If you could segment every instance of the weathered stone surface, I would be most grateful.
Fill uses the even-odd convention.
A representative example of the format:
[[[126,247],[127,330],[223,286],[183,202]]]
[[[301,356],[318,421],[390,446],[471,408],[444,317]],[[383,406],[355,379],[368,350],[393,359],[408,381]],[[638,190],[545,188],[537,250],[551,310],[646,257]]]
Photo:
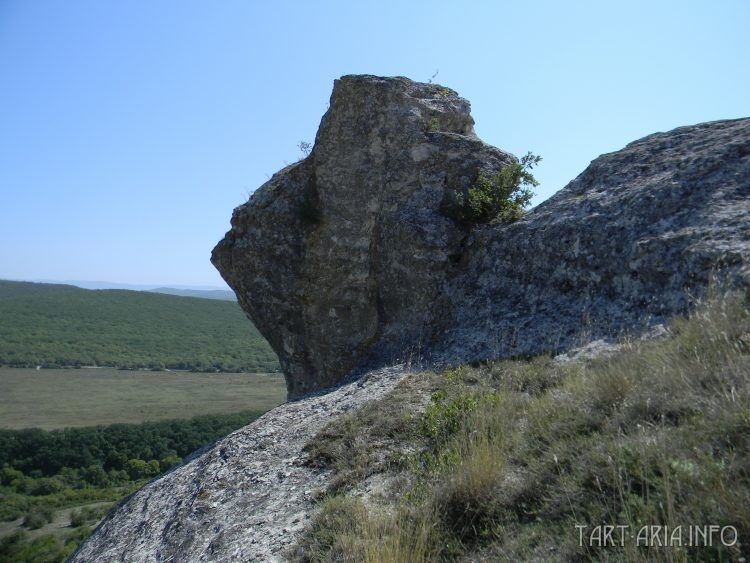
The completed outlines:
[[[691,299],[704,293],[712,277],[733,284],[750,284],[750,118],[701,124],[647,136],[616,152],[599,157],[571,183],[516,224],[475,229],[466,244],[465,265],[446,288],[455,306],[448,315],[445,337],[432,345],[439,358],[451,361],[467,361],[502,356],[564,350],[572,346],[630,331],[638,333],[688,309]]]
[[[560,351],[589,339],[611,337],[685,311],[691,294],[703,291],[714,268],[733,280],[748,279],[750,200],[750,120],[715,122],[649,136],[618,152],[602,156],[568,186],[516,224],[463,227],[440,213],[444,191],[468,188],[480,169],[496,171],[516,158],[481,142],[474,134],[468,103],[448,88],[401,79],[349,75],[337,81],[310,157],[279,172],[233,213],[232,228],[214,250],[212,260],[237,295],[242,306],[279,355],[291,397],[336,384],[356,369],[386,364],[409,355],[440,361],[481,360],[505,355]]]
[[[268,562],[285,560],[285,550],[294,544],[313,510],[313,497],[328,487],[331,471],[310,467],[305,461],[304,445],[328,422],[365,402],[383,397],[407,374],[398,366],[374,371],[357,381],[326,394],[279,406],[244,428],[219,441],[198,456],[140,490],[113,511],[69,560],[77,563],[136,562]]]
[[[242,306],[279,356],[291,397],[335,384],[374,354],[392,361],[397,354],[431,337],[430,328],[442,313],[438,297],[466,232],[439,212],[445,186],[470,186],[480,167],[495,171],[516,158],[483,143],[475,136],[468,103],[448,88],[396,78],[347,76],[335,82],[329,111],[324,115],[310,156],[278,173],[232,214],[232,229],[216,247],[211,259],[236,293]],[[319,212],[319,222],[306,222],[301,211],[305,204]]]

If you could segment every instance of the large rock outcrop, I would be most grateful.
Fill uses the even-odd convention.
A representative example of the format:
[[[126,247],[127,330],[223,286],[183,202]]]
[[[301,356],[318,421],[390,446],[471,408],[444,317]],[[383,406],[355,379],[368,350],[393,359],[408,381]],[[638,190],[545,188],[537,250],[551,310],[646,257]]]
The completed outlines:
[[[440,207],[446,191],[468,189],[480,170],[496,171],[517,159],[475,137],[468,102],[448,88],[403,79],[348,75],[337,81],[310,156],[280,171],[232,215],[232,228],[214,250],[212,261],[237,294],[241,305],[280,357],[291,398],[341,382],[352,370],[390,363],[407,355],[439,361],[473,361],[502,356],[562,350],[587,338],[611,337],[685,311],[691,297],[704,291],[712,275],[747,283],[750,249],[750,119],[715,122],[652,135],[598,159],[564,189],[516,223],[468,227],[445,216]]]
[[[590,340],[617,336],[625,332],[642,333],[646,327],[687,311],[694,299],[703,296],[712,280],[719,286],[750,285],[750,118],[699,124],[645,137],[616,152],[600,156],[572,182],[515,224],[476,229],[467,241],[463,267],[450,282],[447,290],[453,303],[444,334],[432,345],[441,360],[470,361],[501,356],[534,354],[545,351],[559,351]]]
[[[375,354],[388,359],[428,338],[443,313],[440,299],[466,234],[463,228],[438,212],[445,188],[464,189],[473,182],[479,169],[495,170],[516,160],[514,156],[484,144],[475,136],[468,102],[448,88],[397,78],[346,76],[335,82],[329,110],[323,118],[310,156],[280,171],[232,215],[232,229],[213,251],[212,261],[237,294],[240,303],[279,356],[291,397],[335,384]]]
[[[496,170],[514,158],[482,143],[472,133],[468,104],[451,91],[436,86],[364,76],[339,80],[311,156],[277,174],[234,214],[231,229],[212,257],[247,311],[280,354],[292,396],[338,382],[353,369],[410,351],[437,361],[454,362],[551,350],[640,328],[685,310],[715,276],[735,285],[750,283],[750,119],[708,123],[652,135],[596,160],[568,186],[515,224],[463,227],[440,213],[443,190],[466,188],[481,168]],[[316,489],[326,488],[331,474],[304,464],[303,447],[329,420],[391,391],[405,374],[400,366],[379,369],[330,392],[283,405],[199,453],[178,468],[140,490],[114,510],[70,559],[74,561],[283,561],[307,521]]]

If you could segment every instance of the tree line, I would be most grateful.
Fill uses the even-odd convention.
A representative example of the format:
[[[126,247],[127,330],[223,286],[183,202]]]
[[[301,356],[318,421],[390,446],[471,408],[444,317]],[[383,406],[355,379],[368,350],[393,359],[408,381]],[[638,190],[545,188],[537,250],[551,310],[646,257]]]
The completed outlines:
[[[276,355],[235,302],[122,290],[86,290],[70,286],[0,281],[0,366],[23,367],[63,367],[102,366],[123,368],[180,369],[199,371],[253,372],[273,372],[279,369]]]
[[[204,445],[248,423],[261,415],[262,411],[245,411],[237,413],[221,415],[203,415],[187,420],[177,420],[63,429],[48,431],[38,429],[0,430],[0,468],[10,468],[32,478],[50,477],[58,474],[65,468],[74,468],[91,473],[90,468],[97,467],[105,472],[128,470],[133,464],[127,465],[132,460],[155,461],[154,468],[163,469],[162,460],[180,459]],[[91,484],[98,485],[97,478],[93,476]]]

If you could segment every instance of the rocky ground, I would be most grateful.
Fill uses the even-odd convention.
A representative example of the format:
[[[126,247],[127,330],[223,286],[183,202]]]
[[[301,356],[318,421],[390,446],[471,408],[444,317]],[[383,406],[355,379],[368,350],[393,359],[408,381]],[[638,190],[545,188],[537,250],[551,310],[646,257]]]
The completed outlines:
[[[306,465],[303,448],[316,433],[333,419],[367,401],[378,399],[391,390],[408,373],[401,365],[370,372],[359,380],[328,393],[281,405],[246,427],[235,432],[201,452],[175,470],[148,485],[121,503],[72,557],[73,562],[137,561],[141,562],[228,561],[285,561],[285,550],[292,546],[313,510],[313,500],[327,489],[331,472]]]

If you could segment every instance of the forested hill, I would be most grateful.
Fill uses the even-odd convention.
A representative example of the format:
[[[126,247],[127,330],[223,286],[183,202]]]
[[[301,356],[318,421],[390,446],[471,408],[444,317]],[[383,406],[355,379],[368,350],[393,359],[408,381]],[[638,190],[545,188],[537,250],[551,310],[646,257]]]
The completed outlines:
[[[50,294],[71,293],[82,292],[87,291],[73,285],[44,283],[37,283],[16,281],[0,280],[0,299],[11,299],[20,297]]]
[[[167,287],[160,287],[154,289],[148,290],[152,292],[173,295],[182,296],[197,297],[211,299],[215,299],[236,301],[236,297],[233,291],[229,290],[203,290],[183,289]]]
[[[236,302],[124,290],[88,290],[66,285],[0,281],[0,365],[21,367],[106,366],[129,368],[155,368],[265,372],[278,370],[278,362],[271,348],[246,317]]]

